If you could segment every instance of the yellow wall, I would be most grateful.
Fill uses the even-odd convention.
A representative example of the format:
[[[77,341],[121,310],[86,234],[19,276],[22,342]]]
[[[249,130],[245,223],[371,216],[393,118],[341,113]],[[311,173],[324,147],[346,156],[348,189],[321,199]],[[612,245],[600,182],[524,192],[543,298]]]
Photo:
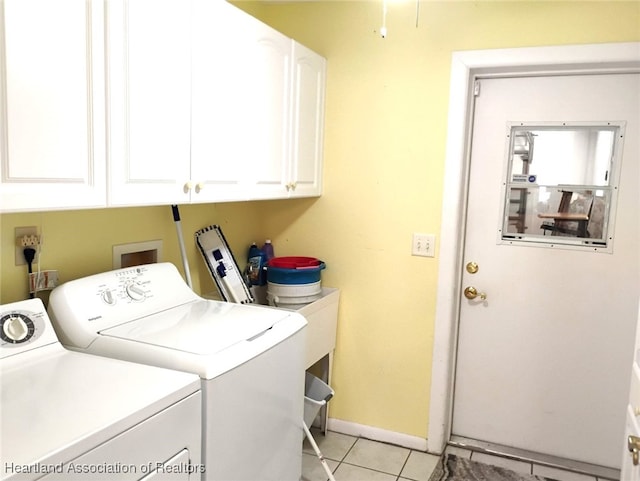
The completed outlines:
[[[159,239],[163,241],[163,260],[173,262],[184,275],[172,212],[169,206],[105,209],[13,214],[0,215],[2,249],[1,253],[0,302],[5,303],[23,299],[27,296],[26,266],[15,266],[15,227],[35,226],[42,235],[41,269],[58,269],[61,282],[112,269],[112,249],[114,245]],[[259,203],[228,203],[230,204],[180,206],[181,222],[194,290],[206,293],[216,290],[195,244],[193,235],[198,229],[213,224],[220,225],[241,268],[246,264],[246,253],[252,240],[261,243],[265,232],[269,233],[270,229],[262,227],[264,221],[259,214]],[[46,302],[46,292],[43,298]]]
[[[196,292],[208,292],[214,287],[192,241],[194,231],[213,222],[221,225],[241,268],[250,242],[273,238],[277,255],[310,255],[324,259],[323,284],[341,288],[339,329],[332,384],[337,393],[331,404],[331,417],[425,438],[427,433],[431,360],[438,260],[410,256],[412,232],[440,233],[442,195],[451,51],[457,50],[640,40],[640,2],[513,2],[475,1],[421,2],[417,29],[415,1],[390,1],[387,19],[388,37],[383,40],[377,34],[382,16],[381,2],[330,1],[293,4],[237,2],[246,10],[327,57],[328,69],[325,141],[324,196],[318,199],[187,206],[181,206],[183,229]],[[7,303],[26,297],[25,267],[14,266],[14,227],[38,225],[44,232],[43,269],[58,269],[64,281],[111,268],[112,245],[156,239],[164,240],[165,258],[182,269],[170,208],[158,207],[1,215],[0,302]]]
[[[297,250],[310,246],[310,252],[326,252],[328,268],[322,281],[342,289],[338,339],[332,385],[337,393],[330,406],[331,417],[422,437],[427,437],[430,380],[438,259],[410,257],[412,232],[440,233],[442,197],[451,51],[511,47],[632,41],[640,40],[640,2],[421,1],[416,29],[416,1],[388,0],[387,39],[378,36],[382,15],[381,0],[284,3],[239,1],[235,4],[328,58],[325,146],[325,196],[274,240],[277,246],[285,240]],[[287,227],[286,203],[270,211]]]

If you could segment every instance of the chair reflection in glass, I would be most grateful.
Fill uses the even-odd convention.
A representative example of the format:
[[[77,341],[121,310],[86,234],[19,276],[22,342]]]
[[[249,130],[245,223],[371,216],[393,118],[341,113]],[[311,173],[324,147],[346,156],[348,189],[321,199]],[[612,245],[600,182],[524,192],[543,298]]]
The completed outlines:
[[[558,207],[557,212],[550,212],[538,213],[539,218],[548,220],[544,221],[540,227],[543,231],[545,236],[548,230],[552,236],[566,236],[587,238],[598,237],[589,232],[588,228],[592,223],[590,222],[594,203],[594,193],[590,190],[584,190],[580,192],[561,190],[562,195]]]

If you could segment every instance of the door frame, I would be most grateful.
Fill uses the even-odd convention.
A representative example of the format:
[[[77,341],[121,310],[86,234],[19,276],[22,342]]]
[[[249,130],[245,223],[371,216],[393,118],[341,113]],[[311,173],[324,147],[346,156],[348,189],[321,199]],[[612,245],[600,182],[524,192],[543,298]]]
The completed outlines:
[[[467,197],[473,110],[473,91],[476,78],[503,76],[557,75],[566,73],[586,74],[640,71],[640,42],[520,48],[452,52],[448,122],[440,244],[433,355],[432,362],[427,450],[432,453],[441,454],[450,438],[451,431],[456,350],[460,303]]]

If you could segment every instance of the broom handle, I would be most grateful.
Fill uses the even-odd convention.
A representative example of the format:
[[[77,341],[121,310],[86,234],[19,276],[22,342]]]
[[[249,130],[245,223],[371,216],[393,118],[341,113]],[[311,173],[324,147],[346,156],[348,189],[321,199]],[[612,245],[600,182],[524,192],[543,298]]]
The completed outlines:
[[[189,267],[188,261],[185,249],[184,241],[182,231],[179,210],[177,205],[172,205],[171,207],[176,228],[181,256],[185,273],[185,280],[189,287],[189,288],[193,289]]]
[[[332,474],[330,469],[318,447],[308,428],[303,421],[303,427],[306,435],[315,452],[321,463],[327,475],[328,475],[329,481],[336,481]]]

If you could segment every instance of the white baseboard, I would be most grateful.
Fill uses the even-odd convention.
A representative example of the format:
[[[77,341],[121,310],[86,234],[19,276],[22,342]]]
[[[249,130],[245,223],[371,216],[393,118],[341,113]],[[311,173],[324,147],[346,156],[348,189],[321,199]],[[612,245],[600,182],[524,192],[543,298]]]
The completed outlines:
[[[423,452],[427,452],[427,440],[419,437],[396,432],[390,431],[375,427],[355,423],[333,418],[329,418],[327,422],[327,429],[339,433],[354,436],[359,436],[368,439],[388,443]]]

